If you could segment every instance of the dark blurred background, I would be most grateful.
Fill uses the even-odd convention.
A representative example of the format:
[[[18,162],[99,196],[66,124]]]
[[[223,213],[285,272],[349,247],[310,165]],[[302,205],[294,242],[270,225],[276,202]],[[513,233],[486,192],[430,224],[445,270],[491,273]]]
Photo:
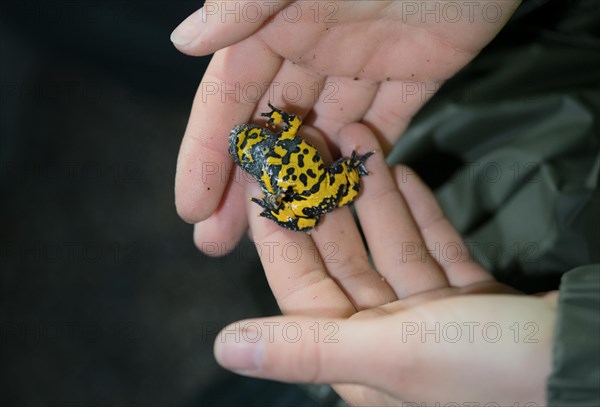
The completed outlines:
[[[259,404],[277,398],[279,393],[294,394],[295,387],[237,378],[218,367],[212,355],[212,343],[219,328],[240,318],[277,313],[259,262],[250,245],[223,259],[206,258],[192,245],[192,227],[179,219],[174,208],[174,178],[177,153],[194,93],[210,58],[192,58],[179,54],[168,39],[173,28],[202,4],[196,1],[66,1],[19,1],[1,5],[1,141],[0,146],[2,190],[0,328],[1,359],[0,406],[149,406],[238,405],[231,388]]]
[[[169,34],[178,23],[202,5],[195,1],[31,1],[5,3],[0,6],[1,107],[0,174],[2,189],[0,324],[1,406],[154,406],[239,405],[315,405],[299,387],[236,377],[217,367],[212,354],[212,343],[219,328],[234,320],[278,312],[253,249],[246,240],[234,254],[221,259],[208,258],[197,251],[192,242],[192,228],[176,216],[173,193],[176,157],[194,93],[209,59],[183,56],[170,43]],[[551,34],[574,2],[526,0],[516,19],[484,54]],[[451,174],[461,163],[455,156],[432,149],[427,160],[409,160],[433,187],[442,184],[439,174]],[[572,17],[566,31],[593,27],[583,12],[582,19]],[[462,77],[481,77],[493,64],[466,71]],[[592,37],[581,36],[583,43],[597,48],[598,29]],[[450,81],[439,95],[443,98],[461,83]],[[556,288],[560,275],[555,273],[542,288]],[[435,172],[421,163],[436,162]]]

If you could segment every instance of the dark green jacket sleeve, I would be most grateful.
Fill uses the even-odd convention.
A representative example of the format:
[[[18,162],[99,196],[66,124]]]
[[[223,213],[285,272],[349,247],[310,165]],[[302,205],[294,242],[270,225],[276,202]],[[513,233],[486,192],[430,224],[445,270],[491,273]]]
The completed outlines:
[[[558,303],[557,321],[555,330],[553,356],[553,369],[547,385],[548,393],[548,406],[553,407],[561,407],[600,406],[600,264],[579,267],[565,274],[561,280],[560,293]]]
[[[524,2],[506,27],[486,49],[457,75],[445,82],[436,94],[413,119],[388,156],[389,164],[405,164],[413,168],[435,192],[439,202],[449,220],[463,236],[474,258],[498,280],[528,293],[543,292],[560,288],[553,356],[553,370],[547,384],[549,406],[600,406],[600,194],[600,94],[597,89],[600,81],[600,17],[598,0],[541,0]]]

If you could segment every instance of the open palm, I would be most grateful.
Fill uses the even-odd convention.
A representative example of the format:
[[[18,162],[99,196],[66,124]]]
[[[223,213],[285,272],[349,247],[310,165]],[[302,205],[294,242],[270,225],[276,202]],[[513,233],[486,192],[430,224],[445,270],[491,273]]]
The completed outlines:
[[[240,184],[232,181],[241,177],[227,153],[227,135],[234,125],[257,120],[261,111],[266,111],[268,101],[303,118],[326,137],[331,148],[342,148],[346,141],[339,138],[340,130],[348,123],[361,122],[368,126],[378,139],[384,154],[393,145],[414,115],[442,84],[475,56],[497,33],[506,22],[520,1],[469,2],[355,1],[206,2],[203,8],[188,18],[171,36],[180,51],[192,55],[205,55],[216,52],[203,78],[196,96],[179,155],[176,180],[176,203],[179,214],[186,221],[196,223],[195,242],[202,250],[206,241],[220,242],[224,250],[220,255],[233,248],[248,225],[243,206],[246,198]]]
[[[545,381],[550,369],[554,306],[547,298],[525,296],[498,282],[470,258],[466,245],[444,216],[431,191],[406,167],[388,168],[381,154],[376,154],[368,162],[370,175],[363,178],[364,190],[354,206],[371,255],[372,264],[351,212],[347,207],[330,212],[311,235],[289,231],[258,215],[259,207],[248,202],[247,208],[251,234],[256,245],[270,286],[284,316],[238,322],[222,331],[215,341],[215,357],[225,367],[242,374],[292,382],[332,383],[339,394],[352,405],[430,405],[464,404],[481,405],[542,405],[545,401]],[[351,124],[340,130],[345,141],[341,153],[347,153],[357,146],[376,150],[379,146],[373,134],[363,124]],[[325,153],[324,141],[307,129],[307,136]],[[258,193],[256,183],[249,185],[248,195]]]

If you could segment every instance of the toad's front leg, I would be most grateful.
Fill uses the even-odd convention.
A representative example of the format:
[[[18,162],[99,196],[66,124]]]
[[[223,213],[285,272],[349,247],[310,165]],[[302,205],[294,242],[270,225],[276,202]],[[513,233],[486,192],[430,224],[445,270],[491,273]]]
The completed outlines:
[[[274,106],[269,102],[268,105],[271,108],[271,112],[261,113],[261,116],[270,118],[269,119],[268,123],[274,126],[278,125],[280,123],[284,123],[284,129],[279,136],[279,138],[284,139],[293,139],[295,136],[299,128],[301,127],[302,121],[299,117],[279,109]]]

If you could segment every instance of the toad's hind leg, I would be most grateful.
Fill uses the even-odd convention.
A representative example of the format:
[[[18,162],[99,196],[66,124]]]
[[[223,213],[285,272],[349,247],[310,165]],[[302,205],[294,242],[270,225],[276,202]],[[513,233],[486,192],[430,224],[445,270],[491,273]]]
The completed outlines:
[[[269,118],[269,124],[276,126],[280,123],[284,123],[284,129],[279,136],[282,139],[293,139],[301,125],[302,121],[299,117],[274,107],[269,101],[267,105],[271,108],[270,112],[261,113],[261,116]]]
[[[277,195],[271,194],[265,194],[265,197],[262,199],[260,199],[252,197],[250,200],[255,203],[257,204],[266,210],[273,210],[277,209],[280,205],[277,198]]]
[[[366,160],[375,153],[375,150],[366,153],[362,155],[357,154],[356,150],[353,150],[350,160],[350,165],[355,168],[357,168],[360,176],[365,176],[370,175],[365,165]]]

